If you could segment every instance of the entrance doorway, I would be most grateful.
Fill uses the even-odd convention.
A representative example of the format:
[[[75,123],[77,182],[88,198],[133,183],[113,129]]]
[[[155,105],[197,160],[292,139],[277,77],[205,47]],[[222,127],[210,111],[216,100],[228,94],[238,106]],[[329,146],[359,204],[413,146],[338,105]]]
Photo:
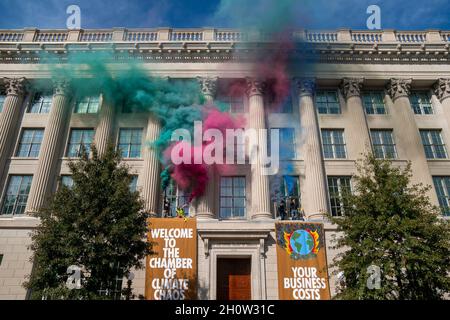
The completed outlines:
[[[251,258],[217,258],[217,300],[251,300]]]

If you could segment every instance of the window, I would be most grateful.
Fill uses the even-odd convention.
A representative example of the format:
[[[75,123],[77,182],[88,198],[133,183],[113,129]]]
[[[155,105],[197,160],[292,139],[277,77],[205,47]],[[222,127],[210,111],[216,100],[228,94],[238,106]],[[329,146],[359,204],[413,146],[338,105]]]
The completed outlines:
[[[436,191],[440,207],[443,215],[446,216],[450,216],[450,203],[449,199],[450,195],[450,176],[435,176],[434,178],[433,176],[433,181]]]
[[[31,105],[28,111],[30,113],[49,113],[50,111],[52,100],[52,95],[48,94],[40,93],[36,93],[33,98]]]
[[[131,177],[131,181],[129,187],[130,191],[132,192],[136,192],[137,190],[137,186],[138,176],[136,175],[132,175]]]
[[[392,130],[370,130],[371,135],[372,143],[374,151],[375,158],[389,159],[387,158],[394,159],[397,157],[396,151],[396,147],[394,142]]]
[[[412,91],[410,97],[411,106],[415,114],[432,114],[433,112],[430,96],[429,96],[428,92],[424,91]]]
[[[123,158],[140,158],[141,156],[142,131],[142,129],[120,129],[119,136],[119,141],[118,148],[121,153]]]
[[[269,130],[279,130],[279,152],[280,160],[291,160],[296,158],[296,151],[295,132],[295,128],[272,128]],[[268,138],[268,144],[269,152],[271,152],[271,135]]]
[[[281,176],[283,177],[278,176],[274,177],[274,180],[272,180],[272,193],[274,196],[274,201],[280,201],[284,199],[287,204],[290,197],[294,197],[300,200],[300,191],[299,176],[293,176],[287,175],[289,176]]]
[[[44,132],[44,129],[23,129],[21,137],[16,153],[16,157],[23,157],[36,158],[39,156],[39,152]]]
[[[0,95],[0,112],[2,112],[5,99],[6,99],[6,96],[4,95]]]
[[[246,181],[245,177],[221,177],[220,182],[220,218],[224,219],[231,218],[244,218],[246,214]]]
[[[386,114],[386,110],[384,102],[384,95],[383,91],[366,91],[368,92],[363,92],[362,96],[363,104],[367,115],[368,114]]]
[[[189,195],[182,190],[178,188],[174,180],[170,180],[170,182],[165,190],[163,195],[165,199],[163,199],[163,206],[162,211],[165,217],[177,217],[176,211],[177,207],[184,208],[185,215],[189,215]],[[165,212],[165,207],[164,200],[168,201],[169,207],[169,212]]]
[[[0,266],[1,266],[3,259],[4,255],[2,254],[0,254]]]
[[[340,129],[322,129],[322,139],[323,143],[324,157],[333,159],[334,158],[342,159],[346,158],[346,151],[344,137],[344,130]]]
[[[283,99],[277,98],[275,93],[270,94],[268,99],[268,103],[271,107],[270,109],[275,113],[292,113],[293,111],[293,104],[291,91],[284,97],[281,98]]]
[[[344,212],[345,208],[344,197],[343,197],[347,192],[351,192],[351,185],[350,183],[351,177],[333,177],[329,176],[328,179],[328,184],[330,204],[331,212],[332,216],[342,216]]]
[[[97,113],[99,108],[99,96],[88,96],[81,98],[77,103],[75,107],[75,113]]]
[[[122,289],[124,274],[124,270],[120,267],[120,263],[110,263],[114,270],[110,270],[115,273],[114,276],[105,281],[100,284],[100,288],[97,293],[101,296],[109,297],[113,300],[122,300]]]
[[[420,133],[426,156],[429,159],[443,159],[447,158],[446,150],[445,145],[442,139],[441,134],[441,130],[420,130]]]
[[[67,150],[67,157],[80,157],[82,150],[82,146],[84,146],[86,153],[90,153],[91,146],[93,139],[94,133],[94,129],[72,129],[70,135],[69,144]]]
[[[32,179],[32,175],[14,175],[10,176],[8,185],[3,201],[1,209],[1,214],[16,215],[22,214],[24,213],[31,185]]]
[[[62,175],[61,178],[61,185],[65,186],[69,188],[72,188],[73,186],[73,180],[72,176],[68,175]]]
[[[233,113],[242,113],[246,112],[246,110],[244,100],[244,96],[240,94],[230,94],[228,95],[220,95],[217,100],[219,101],[219,104],[224,106],[226,110],[228,110]]]
[[[338,96],[338,94],[336,90],[330,91],[319,90],[316,92],[315,99],[316,107],[318,111],[318,113],[323,114],[340,114],[340,106]]]

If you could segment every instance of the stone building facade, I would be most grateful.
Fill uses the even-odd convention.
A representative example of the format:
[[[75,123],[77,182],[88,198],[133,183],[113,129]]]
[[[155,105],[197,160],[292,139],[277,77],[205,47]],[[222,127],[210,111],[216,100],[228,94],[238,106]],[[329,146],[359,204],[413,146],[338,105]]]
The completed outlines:
[[[234,30],[202,29],[191,30],[161,29],[131,30],[118,28],[109,30],[0,30],[0,83],[2,90],[0,98],[0,299],[27,299],[27,292],[21,285],[32,269],[29,233],[40,222],[27,215],[43,205],[60,183],[70,183],[67,164],[69,157],[76,157],[80,145],[94,142],[102,153],[108,142],[125,146],[124,160],[137,178],[136,185],[146,203],[146,209],[158,217],[161,213],[160,166],[156,154],[145,146],[145,141],[155,141],[161,129],[153,117],[108,107],[101,94],[76,102],[72,102],[70,84],[60,79],[51,79],[37,52],[57,52],[63,58],[69,50],[110,50],[114,52],[129,52],[130,56],[143,61],[142,67],[151,75],[183,79],[199,79],[206,100],[222,100],[230,105],[230,112],[242,114],[251,128],[280,128],[291,149],[288,161],[292,163],[295,188],[283,195],[299,197],[308,221],[324,221],[327,241],[327,257],[330,264],[336,253],[330,246],[336,227],[324,220],[323,213],[344,214],[340,195],[345,188],[351,188],[356,160],[371,148],[378,157],[388,157],[401,167],[412,161],[413,181],[433,185],[429,195],[432,203],[441,206],[443,218],[450,215],[450,162],[448,151],[450,140],[450,31],[355,31],[351,30],[321,31],[299,30],[293,34],[294,42],[303,44],[294,49],[303,60],[291,66],[292,85],[291,96],[279,112],[267,112],[269,100],[261,84],[266,79],[255,79],[249,53],[271,44],[257,34],[248,34]],[[198,279],[200,299],[216,299],[218,290],[218,265],[226,260],[239,258],[250,263],[251,299],[278,299],[274,222],[279,219],[271,198],[272,186],[269,178],[250,165],[239,165],[231,177],[217,169],[210,171],[211,177],[206,194],[189,212],[198,218]],[[244,198],[239,214],[229,213],[221,204],[221,191],[228,183],[242,187],[232,198]],[[231,101],[218,93],[228,79],[245,79],[248,89],[241,101]],[[53,92],[34,92],[27,84],[37,80],[46,80],[53,85]],[[136,271],[134,285],[137,295],[144,292],[144,271]],[[173,201],[184,201],[181,192],[173,190]],[[334,293],[336,278],[330,276],[330,287]]]

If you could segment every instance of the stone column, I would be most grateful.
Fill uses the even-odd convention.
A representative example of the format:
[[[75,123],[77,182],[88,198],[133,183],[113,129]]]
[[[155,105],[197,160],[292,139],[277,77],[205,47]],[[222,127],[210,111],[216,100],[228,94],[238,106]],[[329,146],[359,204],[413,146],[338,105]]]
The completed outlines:
[[[361,96],[361,90],[364,80],[359,78],[343,78],[341,85],[341,92],[346,100],[349,120],[345,131],[349,149],[356,151],[354,155],[359,158],[365,153],[371,149],[371,142],[367,123]]]
[[[208,175],[209,181],[204,195],[199,199],[196,207],[194,208],[195,214],[199,219],[211,219],[215,218],[214,212],[215,210],[214,204],[215,202],[215,169],[213,164],[208,167]],[[200,83],[202,92],[206,100],[206,104],[211,104],[214,100],[215,95],[217,90],[217,78],[199,78]]]
[[[143,181],[142,196],[145,202],[145,210],[149,212],[152,217],[156,217],[157,213],[161,211],[159,207],[159,199],[161,192],[159,183],[160,179],[160,162],[158,158],[158,151],[149,145],[151,143],[157,140],[160,134],[161,129],[160,124],[156,118],[152,115],[149,115],[148,123],[143,155],[144,161]]]
[[[54,81],[54,92],[47,126],[45,130],[39,154],[38,167],[33,177],[26,210],[27,214],[35,212],[44,205],[51,191],[54,181],[57,176],[56,167],[60,155],[62,140],[65,130],[67,117],[69,113],[70,89],[70,85],[68,81],[64,79],[59,79]]]
[[[388,92],[393,102],[393,107],[391,113],[394,120],[398,125],[394,130],[394,135],[396,139],[396,143],[404,152],[406,159],[411,161],[413,175],[411,181],[412,184],[422,183],[425,185],[433,185],[432,178],[430,174],[426,157],[418,128],[415,119],[414,113],[411,107],[409,99],[411,79],[391,79],[387,87]],[[433,204],[438,204],[436,193],[431,189],[428,195]]]
[[[96,147],[99,155],[103,155],[107,148],[108,144],[113,142],[113,133],[115,110],[114,111],[115,106],[111,102],[106,100],[104,95],[102,95],[101,103],[100,116],[100,120],[96,129],[94,141]]]
[[[11,144],[15,141],[14,136],[15,129],[19,122],[19,119],[24,96],[26,82],[25,78],[4,78],[4,83],[6,95],[4,102],[2,111],[0,114],[0,168],[6,175],[6,170],[4,170],[7,160],[10,155]],[[3,175],[0,173],[0,182]]]
[[[256,139],[250,142],[249,147],[250,153],[253,150],[257,151],[251,165],[251,219],[271,219],[272,215],[270,212],[270,200],[269,177],[263,174],[264,171],[262,159],[262,155],[267,153],[267,139],[263,139],[264,136],[267,136],[265,131],[259,129],[266,129],[264,103],[264,95],[265,83],[260,80],[247,78],[247,93],[249,101],[249,127],[252,129],[256,129],[257,133]]]
[[[313,95],[315,88],[315,83],[313,79],[297,79],[297,83],[299,99],[300,117],[301,129],[303,136],[304,145],[303,145],[305,173],[305,180],[302,188],[302,194],[304,195],[303,206],[308,219],[323,219],[326,212],[329,212],[326,177],[323,156],[319,125],[315,106],[313,100]]]

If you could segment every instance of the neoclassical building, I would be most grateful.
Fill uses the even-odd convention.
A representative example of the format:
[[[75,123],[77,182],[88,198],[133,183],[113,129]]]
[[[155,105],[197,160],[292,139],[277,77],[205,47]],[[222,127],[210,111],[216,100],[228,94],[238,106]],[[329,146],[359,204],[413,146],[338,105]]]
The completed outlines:
[[[413,182],[432,185],[429,195],[432,203],[441,207],[443,217],[450,217],[450,160],[448,150],[450,142],[450,31],[356,31],[352,30],[320,31],[299,30],[292,35],[293,42],[302,44],[291,49],[299,61],[290,65],[291,93],[281,109],[269,112],[270,98],[263,86],[265,79],[254,78],[254,51],[270,50],[274,43],[258,34],[216,29],[116,29],[104,30],[0,30],[0,253],[0,299],[27,299],[27,292],[21,285],[32,270],[29,233],[40,223],[28,214],[42,206],[61,183],[71,185],[68,159],[78,157],[82,145],[96,144],[101,153],[110,142],[116,144],[135,176],[131,188],[139,190],[149,212],[161,217],[163,196],[160,186],[160,163],[155,153],[145,145],[158,137],[161,129],[157,121],[148,114],[110,106],[101,93],[73,100],[70,83],[63,79],[52,79],[39,52],[57,53],[60,58],[54,63],[63,63],[68,51],[108,50],[117,54],[127,52],[130,58],[142,61],[142,68],[153,75],[178,79],[199,79],[205,99],[229,105],[230,113],[244,115],[248,128],[265,129],[279,128],[284,144],[283,161],[293,165],[288,178],[281,173],[277,183],[250,164],[237,165],[232,175],[217,169],[211,169],[206,195],[189,208],[190,216],[197,216],[198,242],[198,299],[222,298],[225,290],[222,277],[238,268],[248,276],[249,283],[244,288],[252,299],[278,299],[277,266],[274,222],[279,219],[273,194],[286,198],[294,197],[300,202],[308,221],[324,221],[327,243],[327,258],[329,265],[336,253],[330,246],[336,227],[324,219],[324,211],[336,216],[346,214],[341,198],[342,190],[352,187],[352,176],[356,173],[355,160],[371,149],[379,158],[391,158],[396,165],[405,166],[408,160],[412,162]],[[226,86],[235,79],[246,81],[247,91],[240,97],[226,96]],[[172,184],[165,195],[174,206],[184,204],[186,196]],[[144,294],[145,271],[136,271],[134,287],[137,294]],[[37,91],[31,84],[36,81],[47,81],[53,91]],[[334,292],[336,280],[330,271],[330,288]]]

